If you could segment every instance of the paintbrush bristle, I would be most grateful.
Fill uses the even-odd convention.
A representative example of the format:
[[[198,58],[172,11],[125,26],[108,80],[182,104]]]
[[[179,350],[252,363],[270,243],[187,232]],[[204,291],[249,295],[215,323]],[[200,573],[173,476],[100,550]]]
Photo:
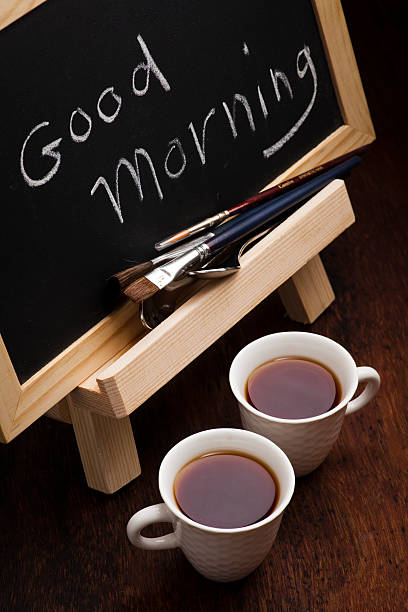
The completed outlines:
[[[133,302],[139,303],[147,299],[160,290],[155,284],[145,277],[143,277],[138,279],[129,285],[124,289],[123,294],[130,298]]]
[[[153,265],[151,261],[147,261],[137,265],[133,266],[115,274],[111,278],[111,280],[116,283],[121,291],[122,291],[130,284],[137,279],[151,271],[153,269]]]

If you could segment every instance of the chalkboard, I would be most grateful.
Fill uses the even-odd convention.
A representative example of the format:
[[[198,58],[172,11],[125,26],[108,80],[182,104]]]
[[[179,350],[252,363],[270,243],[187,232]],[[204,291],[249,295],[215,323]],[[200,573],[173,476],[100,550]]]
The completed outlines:
[[[112,307],[106,285],[110,275],[134,262],[142,261],[154,255],[154,241],[252,195],[325,139],[343,124],[312,5],[308,0],[292,2],[227,2],[102,0],[52,0],[41,5],[0,32],[2,144],[0,155],[2,212],[0,230],[2,277],[0,288],[0,332],[21,384],[104,317]]]

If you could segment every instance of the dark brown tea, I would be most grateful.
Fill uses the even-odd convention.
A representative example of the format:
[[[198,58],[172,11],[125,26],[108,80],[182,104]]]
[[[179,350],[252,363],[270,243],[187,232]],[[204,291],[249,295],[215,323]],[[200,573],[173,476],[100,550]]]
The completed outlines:
[[[237,528],[247,526],[257,522],[271,514],[277,505],[279,497],[278,481],[271,471],[254,458],[228,451],[209,453],[194,459],[180,470],[175,479],[174,486],[174,493],[176,501],[181,511],[189,518],[203,525],[221,528]]]
[[[255,369],[248,378],[246,389],[246,397],[248,402],[259,411],[271,416],[287,419],[303,419],[316,416],[325,413],[338,404],[341,394],[340,386],[334,374],[325,366],[314,361],[298,357],[283,357],[268,362]]]

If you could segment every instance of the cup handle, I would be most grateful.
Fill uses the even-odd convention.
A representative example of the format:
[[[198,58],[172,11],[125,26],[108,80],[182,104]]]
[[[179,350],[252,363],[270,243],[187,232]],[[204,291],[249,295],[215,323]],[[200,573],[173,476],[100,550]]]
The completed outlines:
[[[136,547],[149,550],[158,550],[174,548],[178,546],[177,540],[175,532],[159,537],[150,538],[145,537],[140,534],[141,530],[148,525],[158,522],[173,522],[174,517],[170,511],[164,503],[153,505],[143,509],[134,514],[130,519],[127,525],[127,535],[131,543]]]
[[[380,377],[377,371],[371,367],[363,366],[365,367],[357,367],[358,383],[367,383],[365,388],[361,394],[356,398],[349,402],[346,412],[346,415],[352,414],[371,401],[377,392],[380,386]]]

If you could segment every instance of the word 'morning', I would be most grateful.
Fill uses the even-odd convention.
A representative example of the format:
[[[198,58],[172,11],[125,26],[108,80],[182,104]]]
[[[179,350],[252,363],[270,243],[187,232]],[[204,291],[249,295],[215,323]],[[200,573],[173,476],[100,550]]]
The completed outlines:
[[[163,192],[155,165],[146,148],[136,147],[133,153],[132,162],[123,157],[118,160],[115,171],[115,183],[112,189],[106,177],[100,176],[91,189],[91,196],[95,194],[99,187],[103,188],[120,222],[124,222],[121,208],[119,178],[121,169],[127,170],[137,189],[139,200],[143,202],[144,196],[139,161],[148,167],[158,196],[161,201],[164,197]],[[247,120],[250,130],[254,133],[257,128],[255,124],[253,112],[246,96],[236,92],[233,96],[232,111],[225,101],[221,105],[221,109],[211,108],[205,117],[198,135],[194,124],[190,121],[188,128],[200,163],[205,166],[207,157],[206,148],[207,131],[210,120],[219,115],[222,107],[234,140],[238,137],[237,116],[238,107]],[[288,131],[274,143],[262,151],[263,157],[268,158],[274,154],[286,144],[295,134],[308,117],[316,99],[317,91],[317,73],[308,47],[304,46],[297,54],[296,64],[297,76],[302,80],[309,70],[313,81],[313,90],[309,103],[302,114]],[[182,175],[187,166],[187,157],[182,142],[179,138],[174,138],[167,144],[168,148],[163,157],[162,168],[167,178],[176,179]],[[281,71],[269,69],[273,85],[276,101],[281,102],[282,97],[280,87],[284,87],[290,99],[294,97],[292,87],[286,75]],[[269,113],[265,98],[258,83],[257,88],[257,96],[264,119],[268,118]],[[244,52],[246,56],[249,52],[248,47],[244,43]]]

